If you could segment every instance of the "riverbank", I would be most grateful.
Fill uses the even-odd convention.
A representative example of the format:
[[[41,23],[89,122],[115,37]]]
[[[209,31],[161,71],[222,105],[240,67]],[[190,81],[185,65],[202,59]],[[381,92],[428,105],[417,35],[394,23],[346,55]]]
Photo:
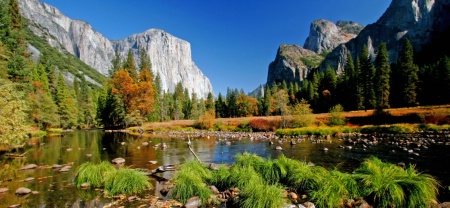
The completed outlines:
[[[422,127],[433,128],[444,125],[450,124],[450,105],[442,105],[440,106],[426,106],[406,108],[399,108],[387,109],[381,113],[373,110],[344,112],[340,113],[344,121],[346,127],[354,128],[358,128],[362,126],[378,126],[399,124],[416,125],[422,124]],[[228,118],[217,118],[210,122],[213,124],[208,128],[204,128],[204,126],[199,124],[199,120],[179,120],[163,122],[153,122],[144,124],[140,128],[147,132],[187,131],[205,130],[218,131],[229,131],[236,132],[275,131],[281,128],[298,128],[298,117],[292,116],[258,116],[256,117]],[[312,114],[313,121],[308,125],[312,128],[329,126],[329,120],[331,116],[328,112],[323,114]],[[138,132],[139,127],[131,127],[129,132]]]

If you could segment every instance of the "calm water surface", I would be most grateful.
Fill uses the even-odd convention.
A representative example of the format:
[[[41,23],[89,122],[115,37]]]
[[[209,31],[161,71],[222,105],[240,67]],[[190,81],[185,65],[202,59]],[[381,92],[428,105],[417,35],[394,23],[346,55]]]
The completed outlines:
[[[172,138],[136,137],[122,133],[107,133],[97,130],[67,132],[60,136],[48,136],[43,138],[30,140],[28,147],[19,153],[26,151],[26,159],[10,159],[0,155],[1,175],[2,175],[0,188],[9,188],[8,192],[0,194],[0,207],[7,207],[14,204],[20,204],[24,207],[101,207],[114,199],[102,198],[100,190],[81,190],[73,187],[72,183],[76,167],[87,161],[110,161],[118,156],[126,159],[126,165],[134,168],[155,169],[162,165],[177,165],[195,158],[186,146],[187,138]],[[282,153],[287,157],[314,163],[329,169],[336,168],[342,171],[352,172],[364,158],[374,155],[385,161],[396,163],[400,162],[416,164],[418,170],[435,176],[442,183],[443,187],[439,197],[440,201],[450,201],[449,185],[450,163],[450,146],[440,145],[433,145],[427,150],[420,150],[420,156],[412,156],[397,147],[386,144],[381,144],[362,150],[350,150],[339,148],[345,142],[335,139],[330,142],[324,142],[316,144],[309,141],[304,141],[292,146],[287,142],[270,145],[267,141],[253,140],[245,138],[232,140],[231,145],[227,145],[224,140],[212,137],[208,138],[191,138],[192,146],[199,158],[206,163],[232,163],[236,154],[247,152],[254,153],[266,158],[275,158]],[[21,197],[14,195],[15,190],[20,187],[26,187],[34,191],[38,190],[39,194]],[[52,164],[72,164],[72,168],[69,172],[61,173],[51,168]],[[147,193],[156,196],[163,197],[159,192],[160,185],[156,180],[150,179],[155,188]],[[39,165],[39,169],[20,171],[16,169],[32,163]],[[167,143],[167,148],[163,149],[153,147],[160,143]],[[161,177],[170,178],[174,172],[160,173]],[[34,181],[28,182],[22,181],[29,177],[34,177]],[[281,146],[284,150],[275,150],[275,146]],[[158,161],[155,165],[149,164],[149,161]],[[148,142],[149,146],[143,146],[142,142]],[[140,204],[131,204],[128,206],[137,206]],[[322,151],[327,147],[329,151]],[[397,153],[390,153],[394,149]],[[87,153],[93,156],[87,157]]]

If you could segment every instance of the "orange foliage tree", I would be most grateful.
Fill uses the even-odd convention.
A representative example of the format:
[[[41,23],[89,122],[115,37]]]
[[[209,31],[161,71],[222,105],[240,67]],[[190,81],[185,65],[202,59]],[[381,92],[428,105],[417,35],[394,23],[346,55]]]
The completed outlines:
[[[138,77],[137,81],[133,80],[129,74],[127,70],[123,69],[115,72],[113,76],[110,81],[110,83],[112,86],[112,93],[120,95],[122,99],[125,106],[125,113],[130,114],[136,110],[139,110],[140,116],[144,117],[154,111],[154,91],[152,82],[153,78],[147,69],[142,69]]]

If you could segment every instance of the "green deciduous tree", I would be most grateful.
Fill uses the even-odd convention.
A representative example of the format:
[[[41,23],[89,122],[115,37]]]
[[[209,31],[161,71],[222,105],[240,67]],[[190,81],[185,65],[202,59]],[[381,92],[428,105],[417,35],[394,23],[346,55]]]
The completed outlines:
[[[12,146],[17,146],[23,144],[26,140],[29,128],[27,124],[27,113],[26,115],[27,106],[23,98],[23,94],[15,89],[15,84],[3,79],[0,79],[0,144],[4,144]]]

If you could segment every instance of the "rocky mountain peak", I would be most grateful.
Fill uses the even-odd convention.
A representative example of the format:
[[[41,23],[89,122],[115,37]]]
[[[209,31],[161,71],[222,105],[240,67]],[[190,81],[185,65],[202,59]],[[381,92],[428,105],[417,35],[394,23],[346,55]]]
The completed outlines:
[[[278,83],[282,82],[283,80],[287,82],[300,82],[304,80],[308,74],[311,69],[317,67],[324,58],[313,51],[309,50],[297,45],[282,44],[279,48],[275,59],[269,66],[269,70],[267,80],[267,84]]]
[[[305,48],[320,54],[330,51],[340,44],[348,42],[351,39],[357,36],[364,27],[358,23],[354,22],[340,20],[336,24],[330,21],[322,19],[319,19],[312,22],[310,28],[310,32],[308,37],[305,42],[304,47]]]
[[[368,46],[370,54],[373,58],[376,52],[374,49],[382,42],[386,42],[391,62],[396,61],[403,42],[405,38],[409,38],[416,52],[421,51],[423,47],[438,39],[443,39],[442,34],[450,28],[450,0],[393,0],[385,12],[378,21],[365,27],[357,37],[344,44],[341,44],[328,55],[321,67],[322,70],[328,66],[334,67],[338,73],[342,73],[345,67],[344,65],[348,52],[354,57],[359,55],[364,44]]]

